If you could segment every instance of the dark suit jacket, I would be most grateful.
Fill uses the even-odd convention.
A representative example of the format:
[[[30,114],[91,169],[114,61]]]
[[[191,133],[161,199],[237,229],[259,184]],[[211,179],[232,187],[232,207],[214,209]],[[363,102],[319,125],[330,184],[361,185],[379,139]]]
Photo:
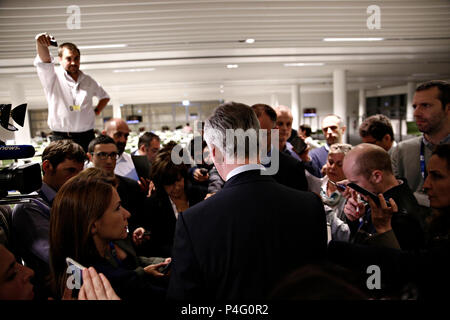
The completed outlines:
[[[267,298],[279,280],[291,271],[308,262],[322,259],[326,254],[327,241],[325,212],[320,199],[314,193],[298,191],[279,184],[272,177],[261,175],[259,170],[251,170],[232,177],[220,192],[180,214],[177,222],[172,257],[172,268],[168,294],[168,298],[178,300],[262,299]]]
[[[132,179],[117,175],[115,176],[118,178],[119,184],[117,190],[121,200],[121,204],[123,208],[130,212],[131,216],[128,220],[129,227],[129,231],[132,232],[138,227],[138,217],[143,210],[145,202],[146,195],[141,189],[136,181]]]
[[[148,156],[135,155],[130,156],[132,157],[133,163],[136,169],[136,171],[139,177],[144,177],[142,178],[150,179],[151,164],[150,163],[147,157]]]
[[[289,187],[299,190],[308,191],[308,185],[307,180],[305,174],[305,169],[303,163],[299,161],[291,156],[283,152],[278,151],[279,153],[279,168],[278,172],[274,176],[274,178],[277,182]]]
[[[176,220],[169,197],[163,188],[157,188],[156,192],[153,193],[151,197],[145,200],[145,210],[141,212],[139,219],[139,225],[143,227],[146,230],[151,232],[150,241],[144,244],[142,248],[137,252],[141,255],[147,256],[170,257],[172,248],[175,230]],[[189,183],[186,183],[186,194],[191,207],[203,199],[197,189],[191,187]]]
[[[277,173],[272,176],[277,182],[289,187],[299,190],[308,191],[308,183],[305,174],[305,169],[304,164],[291,156],[283,152],[278,151],[279,157],[279,167]],[[208,188],[208,193],[215,193],[221,190],[225,182],[223,180],[220,176],[215,167],[210,170],[210,176]],[[272,164],[268,164],[269,167]]]

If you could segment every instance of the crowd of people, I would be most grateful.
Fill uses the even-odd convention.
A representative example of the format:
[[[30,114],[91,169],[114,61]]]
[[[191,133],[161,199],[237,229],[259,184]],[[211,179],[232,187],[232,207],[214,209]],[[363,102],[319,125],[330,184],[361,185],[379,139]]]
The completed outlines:
[[[54,133],[53,140],[42,154],[42,184],[37,197],[13,207],[2,207],[0,223],[0,299],[86,299],[173,301],[332,299],[442,299],[449,284],[450,174],[450,84],[443,81],[430,81],[417,87],[413,102],[415,122],[423,135],[396,144],[389,118],[383,115],[368,116],[360,126],[361,144],[353,146],[342,142],[346,127],[339,115],[331,114],[323,118],[322,129],[327,144],[321,146],[311,138],[311,127],[304,125],[292,130],[293,117],[289,107],[227,102],[216,108],[188,148],[179,148],[173,141],[161,147],[158,135],[148,132],[141,134],[137,151],[130,154],[124,150],[130,130],[124,119],[113,118],[107,121],[103,131],[96,136],[92,130],[94,109],[86,95],[96,95],[100,100],[94,111],[98,115],[107,103],[108,96],[101,86],[79,70],[80,51],[73,44],[61,44],[59,51],[61,68],[53,67],[48,49],[51,36],[42,33],[36,37],[38,56],[35,63],[49,101],[49,125]],[[375,290],[367,284],[367,267],[376,265],[382,271],[382,285]],[[78,273],[67,262],[68,257],[80,265]],[[178,163],[175,159],[190,159]]]

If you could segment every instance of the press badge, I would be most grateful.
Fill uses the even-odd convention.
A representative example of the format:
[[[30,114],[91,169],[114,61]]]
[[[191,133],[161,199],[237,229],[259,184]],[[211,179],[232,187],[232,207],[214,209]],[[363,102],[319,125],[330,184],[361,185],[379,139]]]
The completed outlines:
[[[81,108],[79,105],[72,105],[69,107],[70,111],[79,112],[80,112]]]

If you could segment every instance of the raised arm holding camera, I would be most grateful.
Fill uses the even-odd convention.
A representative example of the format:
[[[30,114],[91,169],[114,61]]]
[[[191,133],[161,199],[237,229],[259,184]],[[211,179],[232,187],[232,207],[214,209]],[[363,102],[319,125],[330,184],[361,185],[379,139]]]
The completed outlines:
[[[56,42],[51,35],[44,33],[36,35],[36,44],[37,56],[34,62],[40,80],[44,89],[48,103],[48,125],[52,132],[52,140],[70,139],[81,145],[86,152],[88,144],[95,137],[94,133],[95,115],[99,115],[109,101],[109,97],[105,90],[91,77],[80,70],[80,52],[76,45],[72,43],[63,43],[58,48],[58,52],[60,67],[55,66],[48,47],[52,45],[56,47]],[[99,100],[97,106],[93,107],[92,99],[95,95]]]

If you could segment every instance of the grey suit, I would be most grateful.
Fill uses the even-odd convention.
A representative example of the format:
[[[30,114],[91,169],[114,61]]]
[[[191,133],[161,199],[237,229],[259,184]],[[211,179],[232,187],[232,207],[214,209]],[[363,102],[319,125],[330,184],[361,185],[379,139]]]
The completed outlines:
[[[392,166],[394,174],[397,177],[406,178],[408,185],[413,192],[420,191],[422,188],[424,181],[421,173],[420,162],[420,149],[423,136],[421,136],[400,142],[394,149],[391,156]],[[431,156],[432,150],[427,147],[425,149],[425,162],[426,164]]]
[[[421,173],[420,160],[420,149],[422,140],[424,140],[424,149],[425,163],[427,164],[431,156],[434,146],[423,138],[423,134],[421,136],[400,142],[394,149],[391,155],[391,158],[394,175],[397,177],[406,178],[408,185],[413,192],[420,205],[429,207],[428,197],[421,191],[424,183],[424,180]],[[440,144],[450,143],[450,135],[447,135],[447,137],[441,140]]]

